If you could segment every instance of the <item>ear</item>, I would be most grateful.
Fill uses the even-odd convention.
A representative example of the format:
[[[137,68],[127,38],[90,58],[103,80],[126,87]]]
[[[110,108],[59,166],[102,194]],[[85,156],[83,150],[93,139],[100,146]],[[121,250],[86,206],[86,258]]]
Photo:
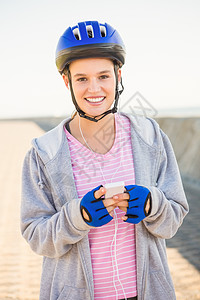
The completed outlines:
[[[119,67],[118,72],[118,81],[120,84],[121,80],[121,69]]]
[[[62,77],[67,88],[69,89],[69,81],[68,76],[63,73],[62,76]]]

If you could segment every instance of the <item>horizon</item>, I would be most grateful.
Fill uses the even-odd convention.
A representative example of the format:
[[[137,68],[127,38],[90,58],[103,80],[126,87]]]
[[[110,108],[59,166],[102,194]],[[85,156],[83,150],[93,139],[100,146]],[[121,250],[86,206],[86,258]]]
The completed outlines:
[[[147,113],[147,117],[160,118],[169,118],[167,117],[180,118],[184,117],[188,118],[192,118],[197,117],[195,118],[200,118],[200,106],[192,107],[193,106],[189,107],[182,107],[166,108],[156,109],[156,113],[153,117],[151,113]],[[4,117],[0,115],[0,121],[8,120],[12,120],[41,119],[51,119],[49,118],[56,119],[65,119],[63,118],[68,117],[72,114],[70,113],[66,113],[68,114],[58,114],[60,115],[52,114],[48,114],[26,115],[6,116]],[[123,110],[121,112],[128,112],[130,111]],[[140,112],[136,113],[138,115],[142,115]]]

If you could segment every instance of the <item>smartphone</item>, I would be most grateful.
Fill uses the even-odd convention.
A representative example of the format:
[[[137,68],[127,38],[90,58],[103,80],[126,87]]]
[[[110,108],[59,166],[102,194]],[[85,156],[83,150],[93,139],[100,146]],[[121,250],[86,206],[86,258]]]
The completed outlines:
[[[105,200],[107,198],[111,198],[115,195],[121,193],[125,192],[124,191],[124,183],[123,181],[119,181],[121,182],[108,183],[103,186],[106,188]]]

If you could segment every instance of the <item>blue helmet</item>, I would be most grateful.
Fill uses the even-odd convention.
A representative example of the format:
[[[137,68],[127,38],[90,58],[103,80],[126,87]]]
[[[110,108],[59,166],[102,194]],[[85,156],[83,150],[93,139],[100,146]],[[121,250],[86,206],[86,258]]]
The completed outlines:
[[[87,21],[85,22],[81,22],[73,27],[69,27],[63,34],[60,38],[57,46],[56,53],[56,63],[58,70],[61,74],[67,65],[74,60],[83,58],[96,57],[100,57],[111,58],[115,62],[121,67],[125,62],[125,47],[123,42],[118,32],[112,27],[108,23],[102,24],[96,21]]]

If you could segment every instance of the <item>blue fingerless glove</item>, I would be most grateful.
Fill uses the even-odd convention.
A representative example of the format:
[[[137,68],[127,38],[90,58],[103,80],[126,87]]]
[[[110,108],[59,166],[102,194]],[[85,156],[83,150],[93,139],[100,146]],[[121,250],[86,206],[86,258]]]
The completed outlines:
[[[95,198],[94,193],[103,185],[101,185],[88,192],[82,199],[80,205],[81,213],[84,220],[87,224],[95,227],[99,227],[106,224],[112,220],[113,219],[109,214],[105,206],[104,205],[102,200],[105,198],[101,197],[98,199]],[[83,215],[84,210],[87,214],[89,218],[89,220],[85,219]]]
[[[145,187],[136,185],[127,185],[129,186],[125,186],[126,190],[127,191],[124,192],[129,194],[128,206],[126,215],[128,218],[125,222],[136,224],[143,220],[146,217],[150,214],[151,210],[151,194],[149,190]],[[150,201],[150,208],[147,214],[145,211],[146,204],[149,199]]]

